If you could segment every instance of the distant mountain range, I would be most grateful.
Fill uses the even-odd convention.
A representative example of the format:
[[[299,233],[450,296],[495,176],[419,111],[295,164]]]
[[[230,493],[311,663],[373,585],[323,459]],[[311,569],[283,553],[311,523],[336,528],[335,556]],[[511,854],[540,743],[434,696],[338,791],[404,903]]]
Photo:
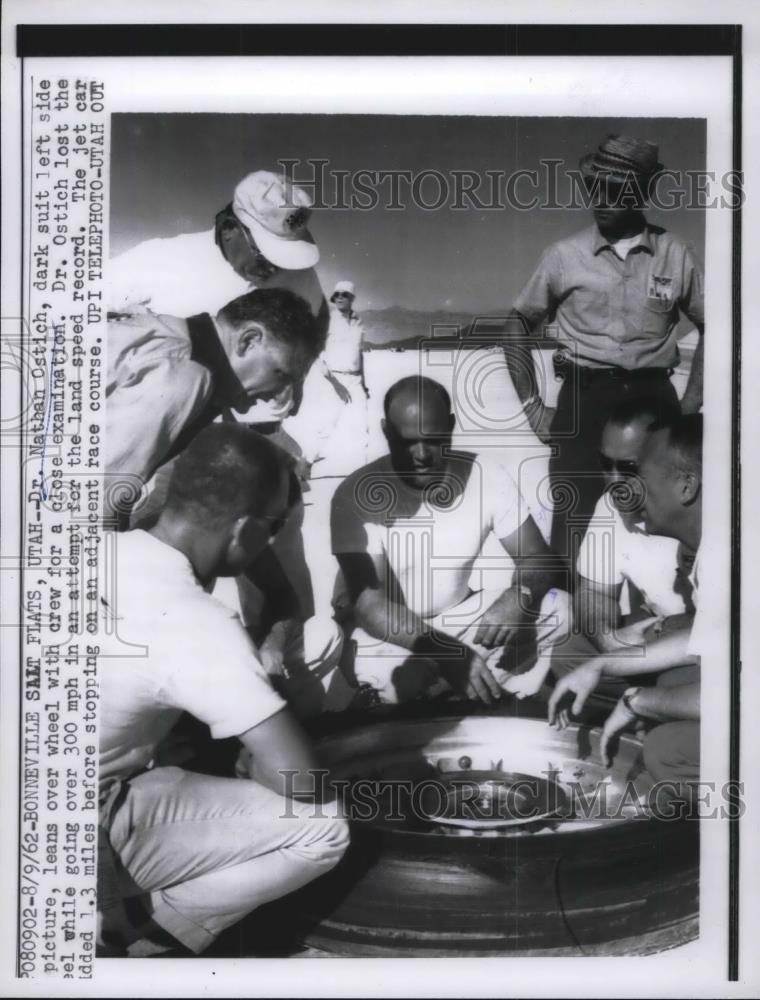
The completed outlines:
[[[443,310],[433,311],[417,311],[398,306],[394,306],[383,309],[361,311],[365,332],[365,349],[417,349],[421,340],[432,341],[431,347],[440,339],[443,347],[453,339],[465,339],[473,334],[473,314]],[[503,320],[507,313],[505,309],[503,315],[486,319],[478,318],[474,335],[496,333],[503,329]]]

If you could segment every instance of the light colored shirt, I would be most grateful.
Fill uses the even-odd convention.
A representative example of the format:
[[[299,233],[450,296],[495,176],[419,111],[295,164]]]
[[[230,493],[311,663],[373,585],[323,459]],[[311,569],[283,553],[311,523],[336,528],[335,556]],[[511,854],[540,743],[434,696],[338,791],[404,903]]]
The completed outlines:
[[[118,534],[114,563],[115,581],[102,612],[105,623],[98,669],[100,696],[100,785],[102,794],[116,780],[126,778],[150,763],[160,742],[184,710],[208,726],[214,739],[240,735],[280,710],[285,704],[270,684],[244,629],[234,614],[201,587],[186,556],[143,530]],[[118,636],[107,638],[117,622]]]
[[[137,245],[109,262],[108,282],[109,292],[109,310],[119,312],[129,312],[139,306],[148,307],[155,313],[164,313],[184,318],[204,312],[215,315],[225,304],[257,287],[238,274],[224,257],[215,241],[214,228],[201,232],[148,240]],[[316,317],[325,299],[314,268],[300,270],[279,270],[265,285],[269,288],[286,288],[306,299]]]
[[[213,394],[214,380],[209,369],[191,359],[192,348],[186,321],[172,316],[158,316],[147,312],[108,323],[106,405],[105,469],[110,475],[136,476],[135,487],[139,490],[167,456],[184,427],[201,413]]]
[[[703,274],[692,250],[675,236],[658,227],[648,224],[639,241],[622,261],[595,225],[547,248],[537,268],[513,305],[534,330],[542,324],[554,325],[557,338],[568,347],[571,361],[590,367],[619,366],[629,370],[651,367],[674,368],[679,360],[676,331],[680,311],[700,329],[704,328]]]
[[[328,368],[333,372],[352,373],[360,373],[362,368],[362,343],[364,330],[361,318],[352,311],[345,317],[336,307],[330,306],[330,323],[323,358]]]
[[[594,584],[613,587],[628,581],[636,587],[652,614],[665,617],[684,613],[687,609],[683,596],[677,589],[678,543],[675,539],[648,534],[641,526],[635,525],[629,527],[613,504],[608,492],[599,499],[580,548],[577,561],[577,570],[580,575]]]
[[[421,500],[419,493],[406,487],[386,456],[351,474],[334,494],[331,519],[333,553],[363,553],[384,558],[408,608],[423,617],[432,617],[459,604],[469,593],[469,581],[473,566],[491,532],[500,540],[512,535],[530,514],[514,480],[504,466],[494,458],[459,452],[450,455],[446,482],[438,498],[432,490],[429,499]]]

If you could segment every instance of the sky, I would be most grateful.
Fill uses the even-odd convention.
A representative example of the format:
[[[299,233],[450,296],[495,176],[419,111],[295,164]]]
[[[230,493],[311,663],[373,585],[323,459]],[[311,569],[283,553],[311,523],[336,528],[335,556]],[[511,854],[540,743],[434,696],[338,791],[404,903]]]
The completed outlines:
[[[317,269],[324,288],[329,291],[338,278],[356,282],[358,310],[399,305],[412,309],[504,313],[550,243],[590,224],[588,210],[562,208],[456,207],[456,171],[472,171],[481,203],[505,202],[506,177],[517,170],[540,169],[538,195],[546,194],[550,171],[559,172],[558,201],[565,201],[569,189],[563,166],[571,169],[609,133],[631,134],[658,143],[663,164],[673,170],[705,169],[705,121],[698,119],[531,118],[357,115],[116,114],[112,116],[111,173],[111,254],[115,256],[144,239],[210,229],[216,212],[231,200],[236,182],[253,169],[280,171],[279,160],[296,159],[295,180],[315,180],[316,169],[307,160],[327,160],[322,179],[311,191],[329,207],[314,209],[309,227],[322,252]],[[399,208],[391,209],[390,181],[373,185],[379,204],[366,210],[330,207],[340,200],[339,172],[347,172],[346,201],[356,194],[364,205],[369,200],[352,180],[358,171],[411,171],[414,178],[431,169],[440,172],[449,195],[431,175],[417,183],[418,194],[431,206],[443,194],[443,206],[426,209],[414,203],[408,183],[399,182]],[[671,211],[649,210],[648,219],[681,235],[704,260],[704,210],[683,208]],[[514,191],[525,202],[537,193],[526,179],[519,180]],[[562,160],[558,167],[540,168],[540,160]],[[499,171],[495,200],[489,171]]]

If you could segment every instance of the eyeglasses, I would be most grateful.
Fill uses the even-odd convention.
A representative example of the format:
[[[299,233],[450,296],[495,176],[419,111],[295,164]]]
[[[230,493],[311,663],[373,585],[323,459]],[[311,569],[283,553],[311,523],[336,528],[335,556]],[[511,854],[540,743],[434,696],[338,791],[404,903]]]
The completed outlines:
[[[271,277],[280,272],[280,267],[271,262],[259,249],[246,226],[240,225],[242,231],[252,258],[252,268],[256,270],[259,276]]]
[[[351,297],[350,293],[344,292],[335,292],[333,296],[333,298],[338,298]]]
[[[600,452],[599,457],[599,461],[602,471],[606,473],[612,473],[616,472],[622,475],[634,476],[638,474],[639,470],[638,463],[632,460],[616,460],[612,459]]]

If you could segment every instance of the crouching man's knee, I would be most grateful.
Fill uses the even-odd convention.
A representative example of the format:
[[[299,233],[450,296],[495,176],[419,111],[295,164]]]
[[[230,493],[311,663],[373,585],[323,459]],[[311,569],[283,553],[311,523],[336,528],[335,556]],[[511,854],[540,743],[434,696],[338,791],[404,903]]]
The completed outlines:
[[[325,821],[327,826],[319,842],[320,862],[324,867],[325,872],[336,866],[347,850],[350,840],[350,834],[348,822],[344,819],[336,817]]]
[[[309,806],[311,814],[305,819],[304,832],[300,845],[302,851],[308,853],[310,860],[324,871],[331,869],[340,861],[348,846],[350,839],[349,825],[343,814],[342,804],[337,800],[332,802],[316,804]]]

